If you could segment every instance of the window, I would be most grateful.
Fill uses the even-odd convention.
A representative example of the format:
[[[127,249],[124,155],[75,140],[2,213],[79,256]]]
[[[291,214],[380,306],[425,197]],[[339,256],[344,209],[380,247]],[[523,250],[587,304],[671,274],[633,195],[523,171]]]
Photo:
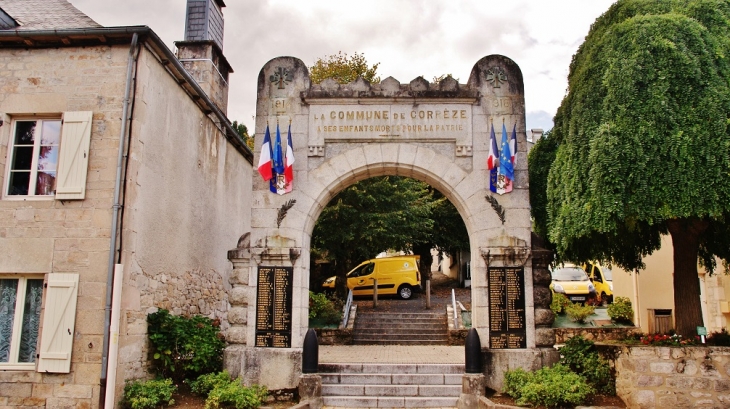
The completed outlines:
[[[65,112],[62,119],[56,118],[41,119],[37,118],[18,118],[13,121],[12,133],[8,151],[8,166],[5,190],[5,198],[54,197],[61,200],[83,199],[85,195],[85,187],[89,153],[92,112],[85,111],[81,112]]]
[[[34,369],[36,359],[36,348],[38,344],[39,327],[44,278],[36,276],[0,276],[0,369]]]
[[[61,119],[54,120],[19,120],[14,122],[14,129],[10,154],[10,168],[7,195],[37,196],[47,196],[55,194],[55,190],[59,145],[61,134]]]

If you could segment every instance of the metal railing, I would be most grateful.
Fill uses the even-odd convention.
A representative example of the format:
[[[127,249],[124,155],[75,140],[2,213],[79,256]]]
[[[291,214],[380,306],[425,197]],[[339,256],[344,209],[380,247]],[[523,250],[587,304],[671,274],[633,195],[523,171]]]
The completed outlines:
[[[353,299],[353,294],[352,290],[349,290],[346,302],[344,307],[343,316],[342,327],[347,329],[347,325],[349,318],[350,311]]]
[[[454,324],[454,329],[459,329],[458,315],[457,313],[456,304],[455,291],[456,290],[452,289],[452,305]]]

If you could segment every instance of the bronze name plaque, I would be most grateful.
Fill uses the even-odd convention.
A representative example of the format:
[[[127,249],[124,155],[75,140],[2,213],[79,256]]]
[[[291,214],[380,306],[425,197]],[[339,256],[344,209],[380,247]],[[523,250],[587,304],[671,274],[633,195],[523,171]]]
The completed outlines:
[[[493,349],[513,349],[526,348],[525,308],[524,271],[523,267],[488,268],[489,312],[490,327],[489,336],[489,347]]]
[[[291,323],[292,308],[293,267],[259,266],[258,271],[256,317],[256,332],[255,347],[291,348],[291,344],[292,322]]]

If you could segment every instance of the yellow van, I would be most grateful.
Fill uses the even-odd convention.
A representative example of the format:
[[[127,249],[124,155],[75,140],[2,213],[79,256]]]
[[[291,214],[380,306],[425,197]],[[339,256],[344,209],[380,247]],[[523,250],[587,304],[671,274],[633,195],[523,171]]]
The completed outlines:
[[[598,301],[604,306],[613,302],[613,296],[612,273],[610,269],[595,262],[593,262],[582,265],[592,283],[594,284]]]
[[[378,295],[397,295],[404,300],[412,297],[414,292],[420,290],[420,274],[418,270],[418,263],[421,256],[413,255],[401,256],[370,259],[360,264],[347,273],[347,287],[353,291],[353,295],[373,295],[374,282],[377,278]],[[324,281],[322,287],[326,289],[334,289],[336,276],[332,276]]]

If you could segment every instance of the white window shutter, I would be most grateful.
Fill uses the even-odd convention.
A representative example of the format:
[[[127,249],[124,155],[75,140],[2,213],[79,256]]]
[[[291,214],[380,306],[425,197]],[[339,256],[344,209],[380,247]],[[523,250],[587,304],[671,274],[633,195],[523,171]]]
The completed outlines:
[[[48,284],[45,302],[41,338],[41,343],[37,369],[38,372],[64,373],[70,372],[70,368],[77,299],[79,274],[53,273],[48,275]]]
[[[92,111],[64,112],[56,185],[56,199],[61,200],[84,199],[89,157],[89,153],[92,119]]]

